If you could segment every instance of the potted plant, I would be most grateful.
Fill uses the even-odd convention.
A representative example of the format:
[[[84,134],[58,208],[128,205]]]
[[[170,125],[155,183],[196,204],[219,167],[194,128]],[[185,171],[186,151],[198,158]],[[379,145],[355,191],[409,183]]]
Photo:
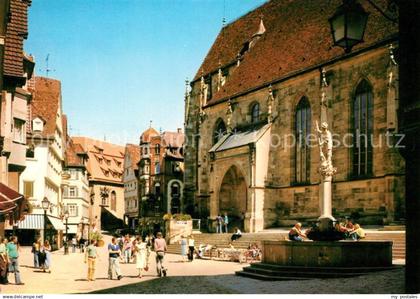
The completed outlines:
[[[96,240],[96,246],[99,247],[103,247],[105,244],[105,242],[104,242],[102,234],[99,232],[91,232],[90,235],[90,239],[92,240]]]

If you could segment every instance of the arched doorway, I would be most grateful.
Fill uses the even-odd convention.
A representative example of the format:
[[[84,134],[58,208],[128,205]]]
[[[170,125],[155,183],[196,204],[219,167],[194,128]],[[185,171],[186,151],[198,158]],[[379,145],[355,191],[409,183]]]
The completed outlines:
[[[174,179],[169,182],[167,188],[167,195],[168,201],[167,212],[170,213],[174,214],[183,212],[182,211],[182,182]]]
[[[247,208],[247,186],[245,178],[241,171],[235,166],[231,166],[224,176],[220,189],[219,194],[219,211],[223,216],[226,211],[229,217],[229,231],[233,231],[234,227],[239,227],[242,231],[244,228],[244,223],[245,215]]]

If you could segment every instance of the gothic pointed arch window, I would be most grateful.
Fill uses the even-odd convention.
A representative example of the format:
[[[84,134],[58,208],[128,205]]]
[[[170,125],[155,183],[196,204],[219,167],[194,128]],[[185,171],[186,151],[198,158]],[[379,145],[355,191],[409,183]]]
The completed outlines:
[[[213,136],[213,144],[215,144],[225,135],[227,131],[226,126],[223,120],[219,118],[216,122],[216,123]]]
[[[259,103],[253,103],[251,106],[251,123],[257,123],[259,121],[260,113],[260,107]]]
[[[358,85],[356,89],[352,110],[353,120],[353,135],[354,139],[353,146],[352,164],[354,178],[355,177],[372,175],[372,169],[373,151],[372,147],[373,129],[373,96],[372,87],[366,80],[362,80]]]
[[[311,110],[309,101],[306,97],[302,97],[297,106],[295,118],[295,134],[296,138],[295,155],[295,183],[309,183],[310,179],[310,148],[309,139],[311,131]]]

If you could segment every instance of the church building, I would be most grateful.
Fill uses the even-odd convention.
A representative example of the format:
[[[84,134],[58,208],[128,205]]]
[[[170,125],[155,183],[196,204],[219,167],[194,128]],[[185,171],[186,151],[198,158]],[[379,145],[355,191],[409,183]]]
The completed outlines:
[[[320,160],[316,122],[321,126],[321,111],[325,111],[333,141],[332,161],[337,170],[332,182],[332,210],[334,218],[351,217],[360,224],[387,224],[404,220],[404,162],[398,149],[402,136],[398,136],[398,25],[385,18],[365,1],[359,1],[365,11],[369,13],[363,41],[348,52],[334,46],[329,20],[343,1],[271,0],[222,28],[186,92],[185,102],[185,136],[184,211],[198,218],[214,220],[218,214],[227,213],[232,220],[230,227],[238,226],[248,232],[256,232],[270,227],[289,226],[297,221],[308,222],[315,220],[320,216],[319,200]],[[379,5],[386,7],[386,1],[377,1]]]

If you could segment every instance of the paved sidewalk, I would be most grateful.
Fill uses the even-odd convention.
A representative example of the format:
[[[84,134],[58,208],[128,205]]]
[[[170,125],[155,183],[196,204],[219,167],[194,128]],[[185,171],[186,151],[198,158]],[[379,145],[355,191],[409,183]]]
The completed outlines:
[[[161,279],[156,276],[155,261],[155,252],[150,255],[149,271],[144,273],[144,277],[140,279],[137,276],[137,270],[134,264],[125,264],[121,263],[121,268],[123,275],[122,280],[108,280],[107,275],[108,263],[106,246],[99,249],[100,258],[98,261],[96,273],[96,281],[90,282],[86,281],[87,273],[87,264],[84,263],[84,254],[77,252],[64,255],[63,249],[52,253],[52,274],[44,273],[37,269],[32,268],[33,264],[33,260],[30,247],[22,247],[20,250],[20,268],[22,280],[25,284],[21,286],[14,284],[14,278],[13,274],[9,274],[10,285],[0,285],[0,293],[18,294],[27,293],[36,293],[49,294],[56,293],[60,294],[75,293],[85,293],[108,288],[126,285],[153,279]],[[168,276],[187,276],[206,275],[231,275],[236,271],[241,270],[245,264],[199,260],[195,260],[191,263],[187,262],[180,262],[180,256],[168,254],[165,259],[166,261],[165,265],[169,268],[168,272]]]
[[[13,283],[8,285],[0,285],[0,294],[22,294],[26,293],[39,294],[59,294],[82,293],[142,293],[197,294],[264,293],[269,294],[297,294],[350,293],[381,294],[404,293],[404,269],[374,273],[363,276],[351,278],[327,279],[315,279],[303,281],[262,281],[241,277],[234,275],[235,271],[241,270],[246,264],[209,260],[195,260],[191,263],[180,261],[181,256],[168,254],[166,258],[166,265],[169,269],[167,278],[157,278],[153,252],[150,258],[150,269],[140,280],[137,276],[137,271],[134,264],[121,264],[123,280],[107,280],[108,258],[106,247],[99,248],[100,259],[97,266],[96,276],[97,280],[93,282],[86,281],[87,267],[84,263],[84,256],[80,252],[64,255],[62,250],[53,253],[51,274],[41,272],[36,269],[32,268],[33,262],[29,247],[22,247],[20,253],[21,275],[25,286],[14,285],[14,276],[9,273],[9,280]]]

